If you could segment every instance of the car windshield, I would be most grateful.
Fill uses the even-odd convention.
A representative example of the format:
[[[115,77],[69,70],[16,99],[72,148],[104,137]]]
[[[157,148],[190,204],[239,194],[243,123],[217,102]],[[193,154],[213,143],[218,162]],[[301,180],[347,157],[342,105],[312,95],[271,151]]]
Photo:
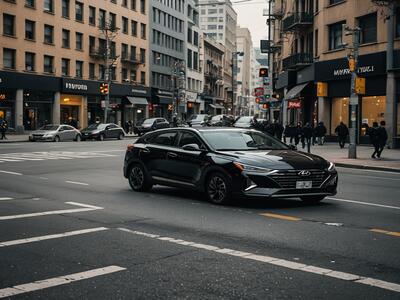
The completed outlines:
[[[103,124],[99,123],[97,124],[92,124],[87,127],[86,130],[94,130],[96,129],[101,130],[105,129],[105,128],[107,124]]]
[[[153,124],[153,123],[155,119],[153,118],[149,119],[144,120],[143,124],[142,122],[143,126],[145,124]]]
[[[205,119],[206,115],[193,115],[188,119],[191,121],[195,120],[197,121],[201,121]]]
[[[51,131],[57,130],[59,126],[50,125],[46,125],[42,127],[41,126],[40,130],[44,130]]]
[[[248,117],[249,116],[245,117],[241,117],[235,122],[238,123],[250,123],[252,119],[252,117]]]
[[[217,121],[221,120],[223,116],[221,115],[215,115],[217,116],[213,116],[211,120],[213,121]]]
[[[273,138],[260,132],[252,131],[237,131],[226,130],[222,131],[207,131],[201,132],[207,142],[216,150],[223,151],[233,151],[238,150],[242,151],[251,150],[280,150],[289,149],[288,146]]]

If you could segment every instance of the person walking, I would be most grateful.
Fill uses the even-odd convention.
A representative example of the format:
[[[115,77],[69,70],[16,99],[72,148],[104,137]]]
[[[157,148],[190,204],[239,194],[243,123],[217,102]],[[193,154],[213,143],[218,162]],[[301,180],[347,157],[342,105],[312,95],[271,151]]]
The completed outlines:
[[[302,147],[304,150],[306,143],[307,145],[307,152],[310,153],[311,142],[313,134],[313,129],[308,122],[303,126],[302,131]]]
[[[295,126],[293,132],[295,144],[297,146],[299,143],[302,136],[302,123],[300,122],[298,122],[296,128]]]
[[[6,120],[4,119],[0,121],[0,128],[1,138],[0,138],[1,140],[6,139],[7,141],[6,132],[8,128],[8,124]]]
[[[347,126],[342,122],[340,122],[340,124],[336,127],[335,132],[338,136],[338,139],[340,148],[344,148],[346,141],[348,134],[349,136],[349,131]]]
[[[319,122],[315,130],[315,134],[317,138],[318,142],[318,145],[323,145],[325,141],[325,136],[327,132],[327,130],[323,122]]]
[[[380,125],[377,130],[378,136],[379,152],[378,150],[377,157],[380,158],[381,156],[381,154],[383,150],[386,145],[387,139],[388,139],[388,135],[385,126],[386,124],[384,120],[383,119],[380,123]]]
[[[374,148],[374,152],[372,153],[371,158],[376,158],[375,154],[376,155],[379,155],[380,144],[379,141],[379,135],[378,129],[379,127],[377,122],[373,122],[373,126],[369,128],[368,133],[370,140],[370,141]]]
[[[274,129],[276,138],[280,140],[281,142],[282,138],[282,135],[284,131],[284,128],[281,123],[277,120],[276,122],[275,120]]]

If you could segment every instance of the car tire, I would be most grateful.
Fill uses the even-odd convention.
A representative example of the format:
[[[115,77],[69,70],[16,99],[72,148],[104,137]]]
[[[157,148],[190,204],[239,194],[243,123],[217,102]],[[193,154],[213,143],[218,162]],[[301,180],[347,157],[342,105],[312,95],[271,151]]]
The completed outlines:
[[[105,137],[104,134],[100,134],[99,136],[99,140],[102,141],[104,141]]]
[[[82,140],[81,135],[77,134],[76,138],[75,139],[76,142],[80,142]]]
[[[121,132],[118,136],[118,140],[122,140],[124,138],[124,134],[122,133]]]
[[[130,186],[134,191],[141,192],[149,191],[152,187],[152,185],[149,180],[148,177],[147,173],[145,169],[142,165],[138,164],[134,164],[130,169],[128,179]]]
[[[308,204],[316,204],[322,201],[325,197],[326,196],[304,196],[300,197],[302,201]]]
[[[207,177],[205,190],[208,200],[212,203],[220,205],[230,202],[231,192],[231,183],[229,178],[224,174],[220,172],[214,172]]]
[[[59,136],[55,136],[54,138],[54,142],[60,142],[60,137]]]

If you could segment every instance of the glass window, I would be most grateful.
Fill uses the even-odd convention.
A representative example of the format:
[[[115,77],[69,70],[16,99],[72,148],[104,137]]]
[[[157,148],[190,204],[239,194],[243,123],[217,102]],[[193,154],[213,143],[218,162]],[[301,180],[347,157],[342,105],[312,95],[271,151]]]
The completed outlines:
[[[83,3],[79,2],[75,2],[75,20],[82,22],[83,22],[83,16],[84,12]]]
[[[124,17],[122,17],[122,31],[124,34],[128,34],[128,19]]]
[[[130,6],[131,10],[136,10],[136,0],[132,0],[130,1],[131,5]]]
[[[109,16],[109,20],[111,29],[115,29],[116,27],[116,15],[112,13],[110,13]]]
[[[345,24],[345,22],[340,22],[330,25],[329,26],[329,50],[338,49],[343,47],[342,42],[342,24]]]
[[[150,141],[150,143],[160,145],[168,146],[172,146],[174,145],[177,134],[177,132],[164,132],[154,136]],[[145,123],[147,121],[146,119]],[[153,121],[154,123],[154,118]]]
[[[95,79],[95,64],[93,63],[89,63],[89,79]]]
[[[44,64],[44,68],[43,69],[45,73],[53,73],[54,71],[54,57],[52,56],[44,55],[44,61],[43,59]]]
[[[71,17],[70,16],[70,11],[69,13],[70,7],[70,0],[62,0],[62,17],[67,18]]]
[[[83,34],[81,33],[76,32],[76,49],[78,50],[82,50],[83,48]]]
[[[123,0],[122,2],[122,6],[127,7],[128,3],[128,1],[127,0]]]
[[[188,49],[187,52],[187,66],[188,68],[192,68],[192,50]]]
[[[30,20],[25,20],[25,39],[34,40],[35,40],[35,22]]]
[[[360,43],[363,44],[368,43],[372,43],[377,41],[377,13],[373,13],[368,15],[358,18],[359,27],[361,28],[360,37]]]
[[[16,63],[16,50],[14,49],[3,48],[3,67],[6,68],[15,69]]]
[[[54,5],[53,0],[44,0],[44,11],[52,13],[54,13]]]
[[[146,83],[146,76],[144,71],[141,71],[141,81],[140,79],[141,84],[145,85]]]
[[[198,54],[197,52],[193,52],[193,69],[198,70]]]
[[[27,52],[25,52],[25,70],[28,71],[35,71],[35,53]]]
[[[342,2],[346,1],[344,0],[329,0],[329,4],[331,5]]]
[[[96,8],[91,6],[89,6],[89,24],[91,25],[95,25],[96,23]]]
[[[196,47],[197,46],[199,45],[198,36],[198,32],[194,31],[193,32],[194,34],[193,39],[193,43]]]
[[[137,79],[136,76],[137,73],[136,70],[131,70],[130,73],[130,79],[132,82],[136,82]]]
[[[15,15],[3,14],[3,34],[5,35],[14,36],[15,34]]]
[[[133,36],[137,36],[137,22],[135,21],[131,21],[131,35]]]
[[[386,96],[372,96],[368,97],[362,97],[362,103],[361,124],[362,122],[361,131],[361,135],[365,135],[367,128],[372,126],[374,121],[380,123],[380,121],[385,120],[386,106]],[[363,125],[367,124],[368,126]]]
[[[330,129],[332,135],[335,135],[335,130],[338,125],[342,122],[348,126],[349,126],[349,98],[345,97],[343,98],[333,98],[332,101],[331,121],[331,125]]]
[[[188,28],[187,35],[187,39],[189,43],[192,43],[192,29],[190,28]]]
[[[140,12],[143,14],[147,13],[146,12],[146,6],[145,8],[146,4],[146,0],[140,0]]]
[[[146,59],[146,50],[141,48],[140,51],[140,61],[141,63],[145,63]]]
[[[62,70],[62,75],[65,76],[69,76],[70,72],[69,73],[70,67],[70,60],[68,59],[62,58],[62,68],[61,72]]]
[[[99,11],[99,24],[100,28],[104,28],[105,27],[106,17],[106,11],[105,11],[101,9]]]
[[[70,31],[65,29],[63,29],[62,32],[62,47],[65,48],[69,48],[70,46]]]
[[[83,61],[76,61],[76,77],[81,78],[83,77]]]
[[[124,82],[127,80],[129,80],[128,75],[128,70],[126,68],[122,68],[121,75],[122,73],[122,76],[121,81]]]
[[[35,0],[25,0],[25,6],[33,8],[35,7]]]
[[[53,39],[54,27],[50,25],[44,25],[44,43],[53,44]]]
[[[146,39],[146,24],[140,24],[141,26],[141,37],[142,39]]]
[[[181,136],[179,142],[178,147],[182,148],[184,146],[190,144],[197,144],[200,149],[204,148],[203,144],[199,138],[194,134],[189,132],[184,132]]]

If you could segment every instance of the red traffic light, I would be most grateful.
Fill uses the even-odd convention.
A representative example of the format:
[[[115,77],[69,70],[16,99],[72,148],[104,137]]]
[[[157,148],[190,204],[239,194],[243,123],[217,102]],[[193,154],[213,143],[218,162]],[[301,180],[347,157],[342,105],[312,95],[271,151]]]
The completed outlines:
[[[259,77],[268,77],[268,68],[260,68],[259,71]]]
[[[109,92],[109,87],[108,83],[102,83],[100,86],[100,93],[104,95],[107,95]]]

